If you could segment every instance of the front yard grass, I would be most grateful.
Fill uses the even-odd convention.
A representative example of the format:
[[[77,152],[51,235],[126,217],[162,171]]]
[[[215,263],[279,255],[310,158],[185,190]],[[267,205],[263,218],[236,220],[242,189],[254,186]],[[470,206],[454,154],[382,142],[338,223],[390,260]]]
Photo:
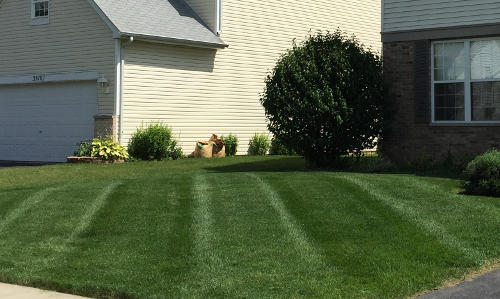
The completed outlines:
[[[112,297],[196,297],[201,298],[226,297],[407,297],[439,286],[446,280],[460,277],[500,257],[500,199],[458,195],[459,182],[455,179],[398,174],[366,174],[307,170],[302,159],[294,157],[236,157],[216,160],[187,160],[159,163],[140,162],[121,165],[59,165],[31,168],[0,169],[0,281],[40,287],[89,296]]]

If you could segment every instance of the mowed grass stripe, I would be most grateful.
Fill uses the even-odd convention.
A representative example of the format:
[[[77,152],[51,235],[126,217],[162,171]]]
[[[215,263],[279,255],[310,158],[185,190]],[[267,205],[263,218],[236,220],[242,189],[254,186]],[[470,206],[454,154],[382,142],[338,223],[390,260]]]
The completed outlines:
[[[43,246],[53,248],[52,252],[41,260],[32,270],[33,272],[37,267],[39,271],[43,271],[56,265],[56,261],[64,259],[64,255],[68,254],[73,249],[72,245],[78,236],[85,232],[90,226],[98,211],[103,207],[110,196],[122,182],[113,182],[103,188],[88,207],[85,210],[78,223],[69,236],[60,236],[61,238],[45,241]],[[50,244],[52,242],[56,242],[58,243]]]
[[[216,265],[215,254],[213,246],[213,226],[214,222],[211,209],[211,196],[209,186],[205,175],[198,174],[194,176],[192,183],[192,195],[194,200],[193,215],[192,219],[193,223],[194,239],[194,256],[197,267],[198,278],[202,288],[201,292],[204,292],[204,289],[209,288],[215,283],[217,278],[213,269]]]
[[[315,248],[310,242],[307,236],[295,219],[290,213],[284,203],[279,194],[273,189],[271,185],[264,181],[261,177],[254,173],[247,174],[259,183],[257,184],[262,190],[279,217],[282,224],[297,247],[297,250],[301,253],[301,257],[306,261],[318,265],[323,265],[324,263],[322,256],[317,252]]]
[[[73,242],[78,236],[86,231],[90,226],[95,217],[98,212],[105,204],[110,196],[123,182],[112,182],[102,190],[89,207],[87,208],[78,225],[73,231],[67,241],[69,243]]]
[[[379,189],[383,188],[385,193],[389,193],[394,198],[401,198],[405,203],[418,209],[420,214],[436,220],[450,234],[461,241],[467,247],[472,248],[482,253],[484,260],[498,255],[500,251],[498,245],[498,229],[500,225],[500,201],[485,197],[471,196],[458,194],[460,185],[456,180],[441,178],[432,178],[419,176],[403,175],[390,175],[370,176],[358,174],[359,179],[367,180],[372,184],[376,185]],[[485,250],[485,246],[491,245],[494,250]],[[405,186],[396,189],[392,186]]]
[[[485,257],[483,253],[469,247],[450,233],[441,225],[437,222],[421,213],[418,209],[406,204],[402,198],[394,198],[386,192],[382,192],[374,185],[365,180],[360,179],[351,174],[338,176],[339,177],[349,182],[358,186],[373,198],[383,203],[419,227],[435,237],[444,245],[450,248],[457,250],[479,265],[484,261]]]
[[[0,235],[4,230],[4,229],[12,223],[17,219],[23,216],[30,208],[34,207],[38,203],[43,200],[52,193],[62,189],[62,187],[55,188],[51,187],[50,188],[46,188],[37,192],[30,196],[25,200],[20,203],[19,205],[6,215],[4,219],[0,221]]]

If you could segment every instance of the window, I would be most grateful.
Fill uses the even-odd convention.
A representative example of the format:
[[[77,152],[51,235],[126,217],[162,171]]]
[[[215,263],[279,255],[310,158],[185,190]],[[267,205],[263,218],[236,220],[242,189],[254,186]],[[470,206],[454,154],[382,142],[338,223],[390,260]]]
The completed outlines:
[[[432,43],[432,113],[434,122],[500,122],[500,39],[473,39],[458,41],[441,41]]]
[[[46,24],[48,23],[49,13],[49,1],[47,0],[32,0],[31,14],[32,24],[35,25]]]

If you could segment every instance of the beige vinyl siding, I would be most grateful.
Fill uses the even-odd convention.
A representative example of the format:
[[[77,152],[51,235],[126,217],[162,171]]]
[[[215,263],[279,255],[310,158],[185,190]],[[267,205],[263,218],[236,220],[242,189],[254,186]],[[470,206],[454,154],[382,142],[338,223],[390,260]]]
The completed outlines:
[[[255,132],[267,132],[265,116],[259,101],[260,94],[264,91],[264,79],[282,53],[291,47],[293,38],[304,38],[310,30],[335,30],[338,26],[349,33],[354,33],[365,43],[378,51],[380,47],[380,2],[376,0],[336,1],[327,0],[313,1],[254,0],[248,1],[224,0],[224,25],[222,38],[230,47],[219,51],[207,49],[135,42],[125,49],[123,104],[123,136],[122,141],[125,145],[137,127],[152,121],[159,121],[172,127],[175,135],[181,142],[183,148],[187,154],[194,149],[195,141],[209,138],[211,133],[222,134],[234,133],[240,138],[239,154],[246,153],[249,140]]]
[[[90,71],[96,71],[104,75],[114,87],[115,68],[114,63],[114,42],[111,31],[86,0],[50,0],[50,24],[31,26],[31,0],[4,0],[0,7],[0,62],[0,76],[43,73],[56,73]],[[110,88],[110,94],[99,92],[98,113],[103,114],[113,114],[114,100],[113,88]]]
[[[383,20],[383,32],[405,31],[410,30],[426,29],[494,23],[499,23],[498,17],[500,14],[500,2],[495,0],[448,0],[444,1],[428,0],[383,0],[384,4]]]
[[[200,17],[210,28],[214,32],[216,31],[217,23],[217,0],[185,0],[187,3]]]

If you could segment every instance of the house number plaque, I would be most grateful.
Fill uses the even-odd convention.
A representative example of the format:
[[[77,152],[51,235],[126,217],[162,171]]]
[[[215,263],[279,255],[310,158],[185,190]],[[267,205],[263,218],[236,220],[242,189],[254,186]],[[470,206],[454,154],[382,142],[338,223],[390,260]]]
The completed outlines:
[[[43,75],[35,75],[31,78],[33,78],[33,82],[41,82],[45,81],[45,76]]]

